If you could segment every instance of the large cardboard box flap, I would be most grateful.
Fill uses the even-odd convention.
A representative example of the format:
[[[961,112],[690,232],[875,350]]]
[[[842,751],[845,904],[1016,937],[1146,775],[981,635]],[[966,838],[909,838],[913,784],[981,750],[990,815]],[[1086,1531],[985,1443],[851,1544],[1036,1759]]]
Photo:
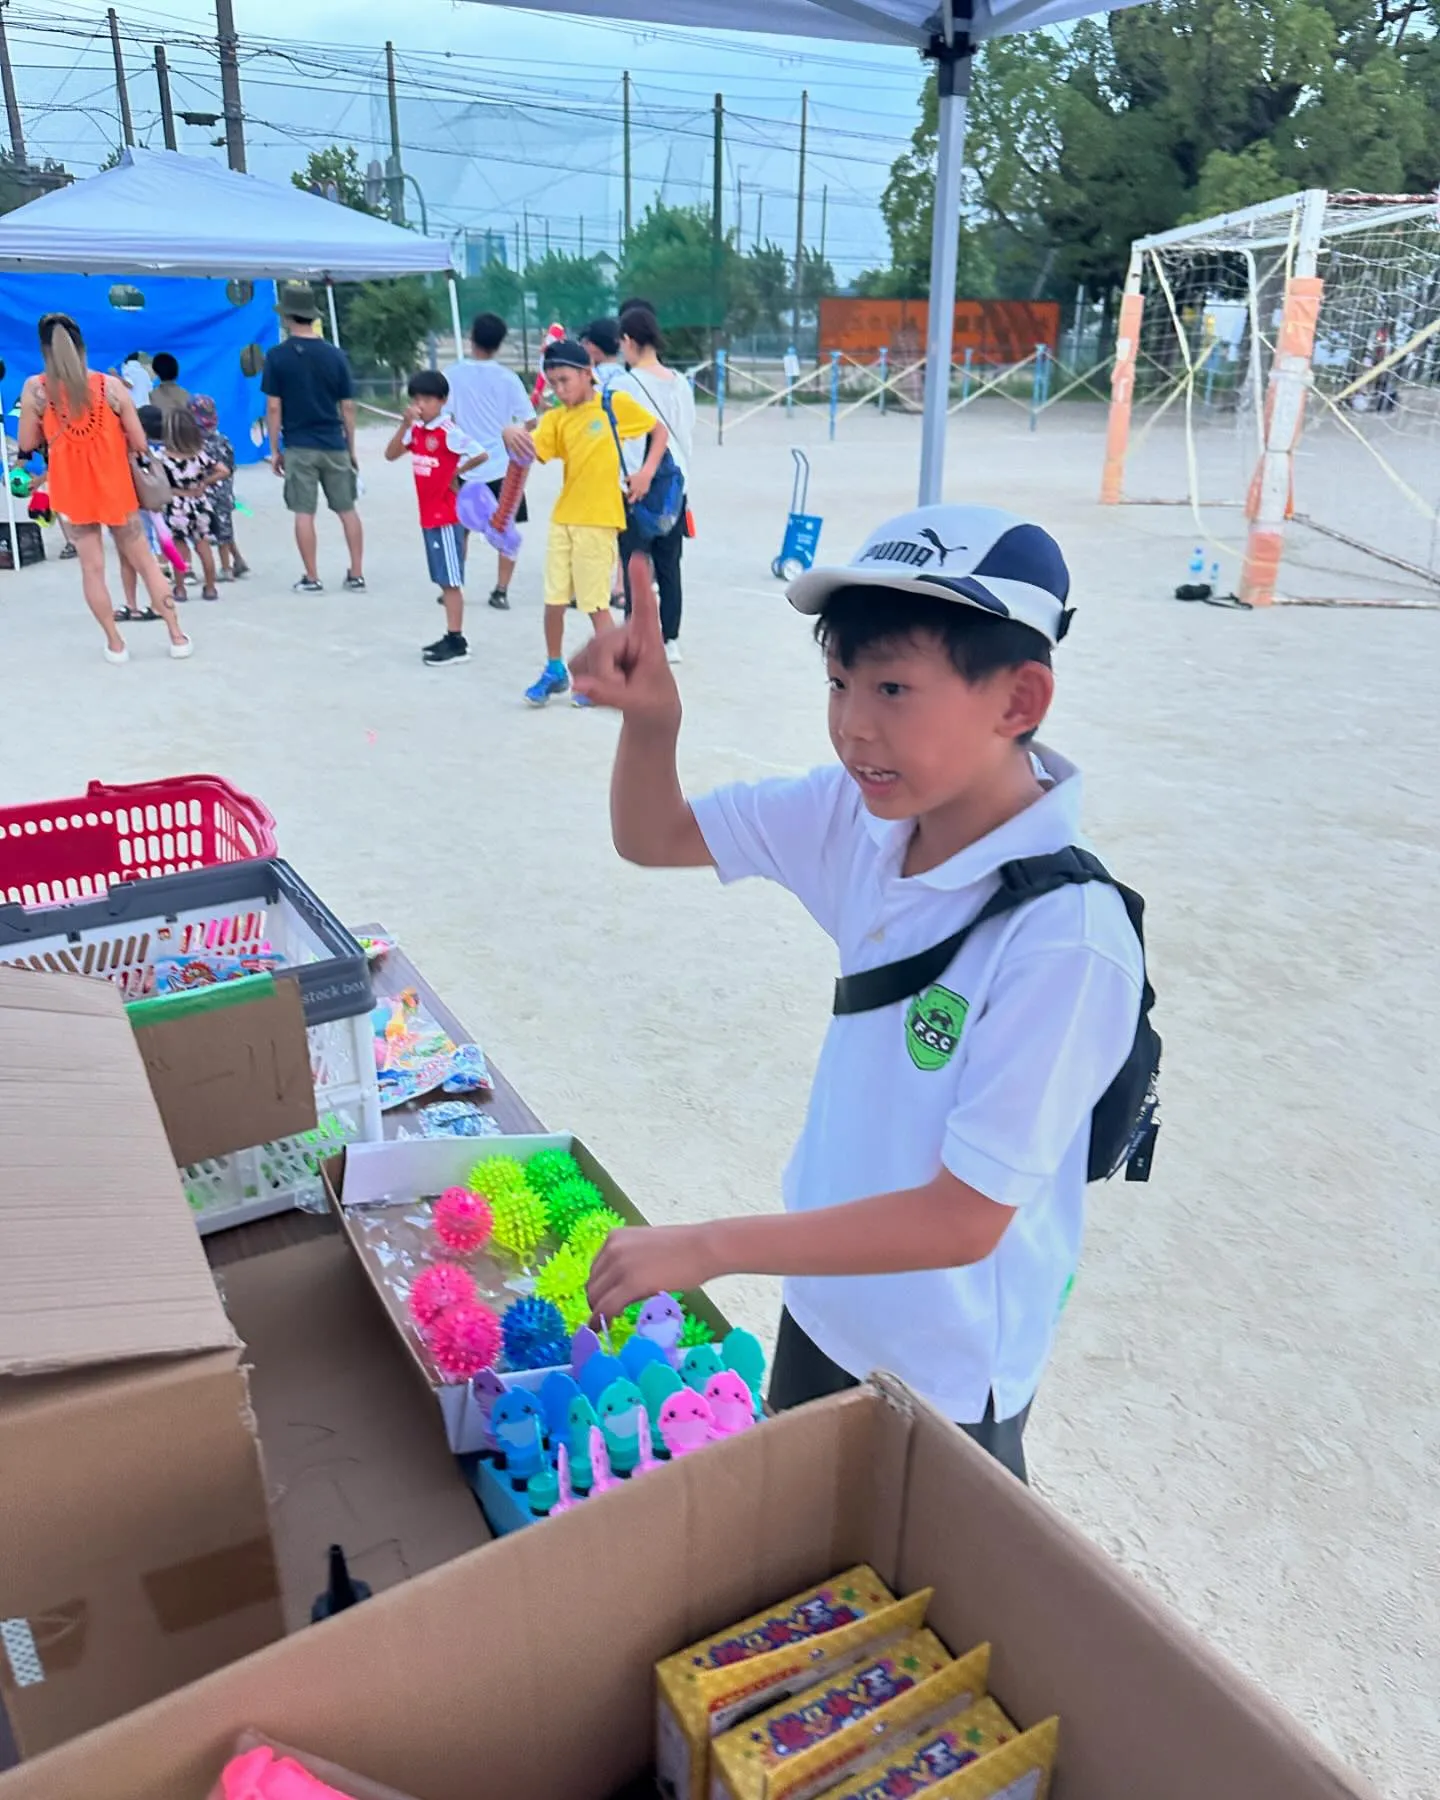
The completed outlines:
[[[108,982],[0,966],[0,1370],[0,1374],[31,1375],[141,1358],[237,1347],[215,1289],[120,995]]]
[[[929,1621],[953,1651],[991,1642],[990,1691],[1022,1729],[1058,1713],[1061,1751],[1054,1800],[1358,1800],[1370,1792],[1149,1594],[948,1424],[890,1383],[815,1402],[410,1581],[1,1778],[0,1800],[192,1800],[212,1783],[238,1730],[247,1725],[431,1800],[526,1794],[534,1800],[608,1800],[650,1760],[654,1725],[654,1663],[704,1636],[856,1563],[868,1563],[895,1592],[934,1585]]]

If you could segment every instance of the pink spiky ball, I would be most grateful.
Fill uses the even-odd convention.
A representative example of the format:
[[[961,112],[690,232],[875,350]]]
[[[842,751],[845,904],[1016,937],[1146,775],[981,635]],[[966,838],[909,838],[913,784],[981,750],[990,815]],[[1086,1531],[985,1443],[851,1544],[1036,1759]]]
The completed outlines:
[[[454,1263],[440,1262],[427,1267],[418,1274],[410,1290],[408,1305],[412,1319],[423,1329],[429,1327],[443,1312],[459,1303],[475,1301],[477,1294],[476,1280],[465,1269]]]
[[[448,1308],[433,1321],[426,1334],[427,1343],[442,1375],[451,1380],[468,1380],[493,1364],[500,1350],[502,1338],[500,1322],[493,1310],[476,1300],[464,1300]]]
[[[470,1254],[482,1248],[491,1236],[493,1221],[491,1207],[484,1197],[456,1185],[444,1191],[433,1204],[433,1221],[436,1232],[445,1247],[456,1254]]]

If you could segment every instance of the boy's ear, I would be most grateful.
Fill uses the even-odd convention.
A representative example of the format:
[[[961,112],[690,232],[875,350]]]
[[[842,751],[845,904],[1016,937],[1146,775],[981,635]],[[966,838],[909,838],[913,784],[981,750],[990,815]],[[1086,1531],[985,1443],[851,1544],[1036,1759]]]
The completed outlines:
[[[1054,677],[1052,669],[1039,662],[1025,662],[1004,673],[1009,685],[1006,705],[997,727],[1002,736],[1017,739],[1038,728],[1046,716],[1054,694]]]

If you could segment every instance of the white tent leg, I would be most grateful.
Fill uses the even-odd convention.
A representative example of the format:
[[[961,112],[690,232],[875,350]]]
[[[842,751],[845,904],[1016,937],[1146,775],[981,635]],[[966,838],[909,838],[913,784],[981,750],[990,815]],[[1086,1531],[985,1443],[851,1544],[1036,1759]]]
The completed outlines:
[[[448,276],[448,284],[451,318],[455,341],[455,357],[457,362],[463,361],[465,353],[458,297],[458,284],[453,269]]]
[[[330,330],[330,342],[339,348],[340,341],[333,283],[327,278],[325,286]]]
[[[960,222],[961,179],[973,55],[966,51],[943,54],[936,58],[938,84],[938,147],[935,189],[919,489],[919,504],[937,504],[942,498]]]
[[[3,398],[0,398],[0,480],[3,480],[5,509],[8,525],[13,570],[17,575],[21,570],[21,563],[17,521],[13,495],[10,485],[10,467]]]

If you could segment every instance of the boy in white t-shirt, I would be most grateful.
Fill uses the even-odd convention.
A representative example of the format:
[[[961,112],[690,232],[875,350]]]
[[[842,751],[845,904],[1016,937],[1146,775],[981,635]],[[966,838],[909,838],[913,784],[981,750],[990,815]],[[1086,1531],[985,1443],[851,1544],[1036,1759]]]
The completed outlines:
[[[589,1299],[607,1317],[638,1297],[745,1271],[787,1279],[770,1399],[781,1407],[847,1386],[877,1367],[894,1371],[1024,1479],[1022,1431],[1080,1249],[1093,1109],[1129,1056],[1140,1012],[1144,955],[1119,892],[1093,881],[1061,888],[983,922],[915,998],[833,1019],[820,1056],[805,1125],[784,1178],[785,1213],[614,1233],[595,1262]],[[1079,776],[1070,763],[1031,742],[1052,701],[1051,650],[1067,629],[1069,576],[1057,544],[1039,527],[990,508],[924,507],[880,526],[848,568],[811,571],[789,587],[792,605],[815,618],[830,680],[829,724],[838,762],[802,777],[729,787],[687,804],[675,770],[681,703],[663,651],[653,589],[638,558],[633,624],[594,641],[573,665],[577,690],[624,713],[612,786],[613,839],[627,860],[652,867],[714,866],[723,881],[761,875],[789,888],[836,944],[848,978],[931,950],[969,923],[1001,887],[1000,866],[1064,850],[1078,841]]]
[[[498,500],[508,457],[501,438],[505,426],[533,424],[538,415],[518,375],[497,360],[499,351],[508,334],[508,326],[497,314],[483,313],[473,319],[470,336],[470,359],[451,366],[446,372],[449,388],[449,407],[459,429],[483,452],[487,467],[486,481]],[[508,591],[516,560],[501,553],[498,558],[497,579],[488,604],[499,611],[509,609]],[[514,518],[518,525],[528,521],[528,511],[523,493]]]

